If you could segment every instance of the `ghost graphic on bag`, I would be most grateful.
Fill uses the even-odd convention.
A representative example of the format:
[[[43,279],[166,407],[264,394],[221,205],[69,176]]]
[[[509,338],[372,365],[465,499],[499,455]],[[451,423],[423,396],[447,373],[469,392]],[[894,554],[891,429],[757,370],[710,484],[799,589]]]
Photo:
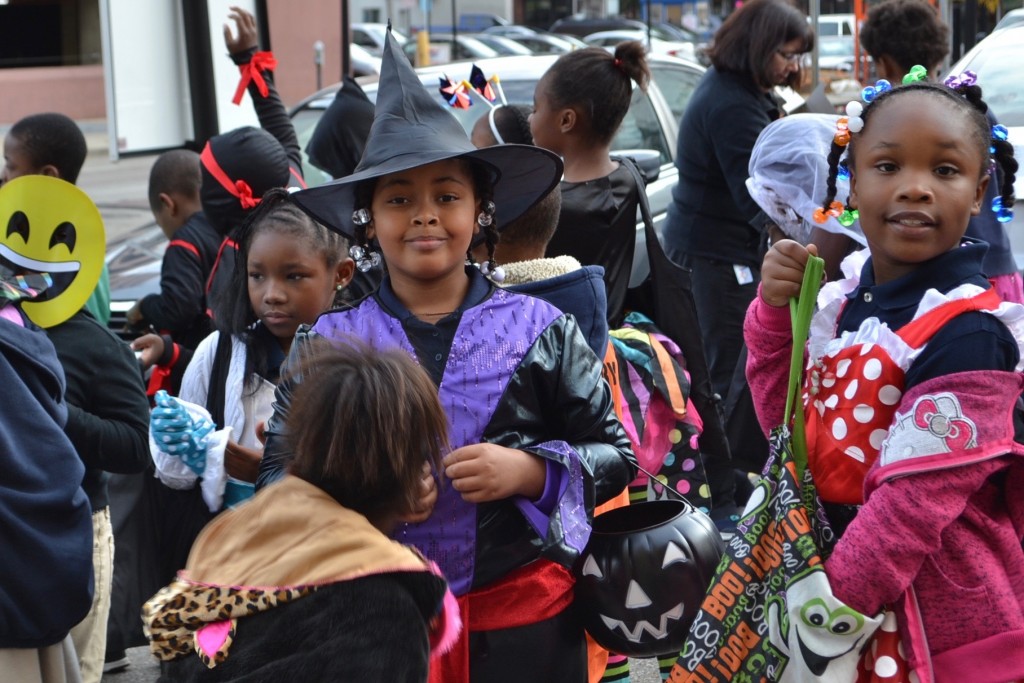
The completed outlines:
[[[786,601],[789,606],[789,614],[783,614],[780,609],[782,601],[770,599],[768,607],[769,638],[772,645],[789,659],[777,681],[781,683],[806,683],[823,680],[854,680],[861,648],[881,623],[881,616],[873,618],[860,614],[834,597],[824,570],[819,566],[790,582],[786,589]]]

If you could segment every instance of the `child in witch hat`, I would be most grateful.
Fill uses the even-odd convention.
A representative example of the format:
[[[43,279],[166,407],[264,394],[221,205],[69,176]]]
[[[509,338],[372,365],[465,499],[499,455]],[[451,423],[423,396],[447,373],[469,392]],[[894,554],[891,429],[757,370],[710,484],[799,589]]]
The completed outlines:
[[[532,146],[513,145],[476,149],[455,119],[424,89],[393,37],[388,35],[373,126],[360,164],[351,176],[294,195],[295,201],[320,222],[354,240],[352,254],[360,268],[369,269],[382,260],[386,271],[379,290],[348,309],[327,312],[310,328],[300,328],[285,366],[270,421],[258,487],[280,478],[291,458],[285,426],[293,391],[302,378],[287,371],[304,361],[313,340],[321,336],[339,343],[355,336],[377,348],[400,348],[413,356],[434,380],[449,422],[451,450],[439,472],[426,467],[420,509],[394,530],[393,538],[415,546],[440,565],[459,601],[467,632],[451,652],[431,664],[431,680],[492,682],[533,680],[586,681],[585,635],[572,610],[573,582],[569,568],[587,543],[593,506],[619,493],[635,475],[635,459],[615,414],[599,361],[582,336],[576,321],[544,301],[494,287],[504,274],[491,257],[478,268],[466,260],[474,235],[483,231],[491,255],[501,226],[517,218],[559,183],[563,166],[554,154]]]

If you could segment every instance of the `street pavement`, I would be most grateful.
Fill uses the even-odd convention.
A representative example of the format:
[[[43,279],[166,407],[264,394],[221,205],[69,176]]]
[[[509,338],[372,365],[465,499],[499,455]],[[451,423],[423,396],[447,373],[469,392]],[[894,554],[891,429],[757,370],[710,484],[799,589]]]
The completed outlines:
[[[100,683],[152,683],[156,681],[159,675],[159,668],[155,659],[149,653],[148,646],[128,649],[128,657],[130,661],[128,668],[120,672],[104,674]],[[659,675],[656,660],[631,660],[631,683],[659,683],[661,679]]]
[[[103,218],[108,242],[114,238],[137,227],[153,223],[153,219],[148,202],[148,182],[149,172],[157,155],[151,154],[128,157],[113,161],[109,158],[105,125],[102,121],[78,122],[85,133],[88,150],[88,156],[76,184],[87,194],[97,206]]]
[[[89,152],[77,184],[96,204],[103,218],[108,242],[120,235],[153,222],[147,196],[149,171],[157,155],[151,154],[127,157],[114,161],[109,158],[105,125],[102,121],[78,122],[85,133]],[[146,647],[128,649],[129,667],[120,672],[105,674],[101,683],[154,683],[159,677],[159,666]],[[631,683],[660,683],[656,660],[631,660]],[[0,139],[4,131],[0,129]]]

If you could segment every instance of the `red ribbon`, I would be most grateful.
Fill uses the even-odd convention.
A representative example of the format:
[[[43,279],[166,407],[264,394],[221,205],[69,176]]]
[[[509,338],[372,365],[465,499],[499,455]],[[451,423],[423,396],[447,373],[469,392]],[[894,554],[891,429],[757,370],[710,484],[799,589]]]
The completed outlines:
[[[249,63],[240,65],[239,67],[241,78],[232,101],[235,105],[239,105],[250,82],[254,82],[260,95],[265,98],[269,92],[268,86],[262,74],[264,70],[274,70],[278,64],[271,51],[261,51],[255,53]]]
[[[463,623],[463,630],[451,651],[431,659],[428,683],[449,683],[453,681],[469,681],[469,633],[512,628],[540,622],[552,618],[572,606],[574,578],[568,570],[546,559],[540,559],[532,563],[512,571],[504,577],[485,587],[474,590],[457,598]]]
[[[218,164],[214,156],[209,142],[207,142],[200,156],[202,164],[207,170],[229,194],[238,198],[243,209],[249,209],[258,205],[262,199],[253,195],[250,185],[244,180],[233,181]]]

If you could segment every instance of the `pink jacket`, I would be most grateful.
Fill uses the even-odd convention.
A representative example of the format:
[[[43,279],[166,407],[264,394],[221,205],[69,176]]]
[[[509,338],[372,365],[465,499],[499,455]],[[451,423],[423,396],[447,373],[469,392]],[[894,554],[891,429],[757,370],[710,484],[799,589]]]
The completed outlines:
[[[922,681],[996,683],[1024,677],[1024,515],[1024,449],[1013,440],[1012,410],[1024,384],[1019,372],[969,372],[933,379],[911,388],[901,400],[893,427],[865,484],[867,501],[825,564],[835,595],[861,613],[875,614],[886,604],[902,606],[904,631],[910,635],[910,658]],[[747,374],[761,426],[767,430],[781,423],[786,391],[791,335],[788,309],[769,307],[757,297],[748,311],[744,329],[749,352]],[[942,439],[925,426],[935,416],[959,426],[959,440]]]

